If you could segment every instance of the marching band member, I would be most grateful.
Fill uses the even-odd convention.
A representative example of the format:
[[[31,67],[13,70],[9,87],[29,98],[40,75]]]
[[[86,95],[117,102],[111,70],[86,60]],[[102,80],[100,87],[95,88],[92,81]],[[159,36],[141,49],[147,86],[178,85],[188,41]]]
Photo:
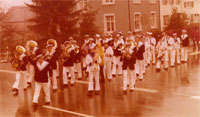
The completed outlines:
[[[73,46],[72,47],[71,42],[67,41],[65,43],[66,46],[62,54],[64,63],[63,64],[63,81],[64,87],[67,87],[68,85],[68,80],[67,71],[68,73],[68,70],[71,75],[71,80],[70,82],[72,87],[74,85],[75,81],[74,66],[74,56],[75,54]]]
[[[101,63],[101,59],[99,55],[97,54],[99,53],[95,53],[95,48],[96,44],[91,44],[89,48],[89,53],[86,57],[87,64],[89,69],[89,81],[88,92],[88,96],[91,96],[94,89],[94,82],[93,78],[95,78],[95,93],[98,94],[100,93],[99,75],[100,66],[98,65]]]
[[[180,39],[177,35],[177,33],[175,33],[173,34],[174,42],[174,46],[176,58],[176,61],[179,66],[180,63],[180,43],[181,43]]]
[[[181,39],[182,46],[181,51],[181,61],[184,62],[182,63],[187,62],[188,58],[188,51],[189,41],[189,37],[186,33],[188,32],[186,30],[182,30],[182,34],[180,39]]]
[[[148,67],[150,64],[150,60],[149,62],[150,58],[149,60],[150,49],[150,45],[149,40],[146,35],[148,34],[145,34],[144,37],[145,42],[144,40],[145,48],[145,53],[143,54],[145,54],[144,58],[145,62],[145,67]]]
[[[120,39],[120,35],[118,34],[117,34],[114,40],[114,50],[113,48],[114,52],[113,63],[113,67],[112,72],[113,76],[115,76],[119,74],[120,75],[122,75],[122,62],[120,60],[121,55],[122,55],[121,51],[121,47],[124,45],[124,41],[121,37]]]
[[[132,35],[131,31],[128,31],[127,34],[126,41],[129,40],[134,40],[134,36]]]
[[[149,46],[150,50],[149,48],[149,55],[148,53],[149,57],[149,61],[151,61],[154,66],[156,60],[155,56],[155,52],[156,40],[152,35],[152,32],[148,32],[147,35],[148,33],[148,37],[147,37],[149,40],[149,44],[150,48]]]
[[[56,92],[57,90],[57,86],[58,88],[57,83],[57,77],[56,79],[57,75],[57,67],[58,69],[57,63],[59,55],[58,56],[58,51],[56,50],[57,46],[57,42],[53,39],[49,39],[47,42],[47,49],[45,54],[44,52],[44,60],[49,61],[50,63],[50,64],[52,71],[53,75],[52,80],[53,88],[53,92]]]
[[[108,80],[112,80],[112,60],[114,52],[113,51],[112,47],[109,45],[110,39],[107,39],[104,44],[104,51],[105,51],[104,55],[105,65],[104,64],[105,71],[105,75]]]
[[[102,46],[103,45],[102,40],[99,40],[99,43],[96,39],[96,51],[95,52],[99,54],[97,55],[99,55],[101,59],[101,63],[99,64],[100,66],[100,82],[103,83],[105,82],[104,73],[104,50]]]
[[[127,40],[127,41],[126,45],[122,51],[123,54],[121,58],[123,65],[122,64],[123,72],[123,93],[126,94],[127,94],[127,85],[129,84],[130,89],[131,93],[134,89],[134,87],[136,80],[135,68],[134,64],[136,63],[136,47],[132,46],[131,40]]]
[[[86,70],[87,68],[86,61],[86,57],[88,53],[88,50],[89,46],[88,48],[89,44],[89,37],[90,39],[89,35],[85,35],[84,43],[81,48],[81,51],[83,56],[82,60],[83,58],[82,62],[83,70],[87,71]],[[87,72],[86,71],[86,73],[87,73]]]
[[[38,46],[37,42],[32,40],[30,40],[29,42],[28,40],[26,47],[27,45],[27,52],[26,52],[28,57],[33,60],[37,57],[36,56],[40,54],[40,52],[37,46]],[[32,82],[34,75],[34,66],[28,62],[27,67],[27,71],[29,75],[27,78],[28,87],[31,87]]]
[[[139,79],[142,80],[143,80],[143,74],[145,70],[144,69],[144,58],[145,46],[143,42],[142,43],[142,38],[138,36],[135,38],[135,39],[137,47],[136,57],[136,61],[138,65],[137,68],[138,66],[138,71]]]
[[[81,59],[82,54],[80,50],[80,47],[78,46],[76,41],[74,41],[75,45],[74,46],[75,50],[74,61],[74,65],[76,72],[77,70],[78,76],[79,81],[82,77],[82,72]]]
[[[175,56],[174,43],[174,38],[173,38],[169,36],[168,35],[168,40],[167,41],[168,45],[168,49],[170,57],[170,66],[173,67],[174,67],[175,61]]]
[[[16,54],[12,62],[12,66],[16,69],[14,70],[17,70],[16,79],[13,86],[13,95],[18,95],[18,91],[20,82],[22,82],[22,89],[23,87],[25,91],[27,87],[27,80],[26,76],[27,78],[26,66],[28,62],[27,56],[25,54],[26,51],[24,47],[22,46],[17,46],[16,49]]]
[[[101,44],[102,47],[102,39],[101,39],[99,34],[96,34],[96,39],[95,37],[96,44]]]
[[[164,31],[163,34],[163,36],[159,41],[157,45],[158,54],[157,58],[156,71],[156,72],[160,72],[161,64],[162,60],[164,60],[164,69],[167,70],[168,70],[168,56],[167,45],[168,47],[167,42],[167,35]]]
[[[35,70],[34,81],[35,79],[35,89],[33,99],[33,106],[37,106],[38,102],[38,99],[40,94],[41,88],[43,88],[45,95],[45,103],[46,105],[50,104],[50,92],[49,83],[48,83],[50,78],[51,80],[52,76],[52,71],[51,66],[49,62],[45,61],[42,54],[41,54],[37,56],[37,60],[34,61],[30,60],[31,64],[34,66]],[[49,78],[48,76],[49,73]]]

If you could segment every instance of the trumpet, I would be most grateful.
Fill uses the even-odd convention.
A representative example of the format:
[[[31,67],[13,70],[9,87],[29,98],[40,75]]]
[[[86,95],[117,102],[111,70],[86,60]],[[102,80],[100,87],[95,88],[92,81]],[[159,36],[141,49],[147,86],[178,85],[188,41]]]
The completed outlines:
[[[71,49],[72,45],[67,45],[69,46],[65,47],[61,55],[62,59],[62,61],[67,61],[69,59],[70,55],[69,51],[68,51],[70,47]]]
[[[79,51],[79,47],[75,47],[75,53],[78,54],[80,50]]]
[[[99,62],[98,64],[99,57],[100,57],[98,53],[96,53],[94,57],[94,62],[93,60],[94,64],[94,70],[98,70]]]

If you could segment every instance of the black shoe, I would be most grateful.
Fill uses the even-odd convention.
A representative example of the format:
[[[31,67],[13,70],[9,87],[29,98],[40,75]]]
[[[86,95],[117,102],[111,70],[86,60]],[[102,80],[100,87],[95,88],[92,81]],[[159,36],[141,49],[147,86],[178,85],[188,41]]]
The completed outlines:
[[[166,72],[167,70],[168,72],[168,68],[164,68]]]
[[[176,67],[174,65],[170,67]]]
[[[53,89],[53,92],[57,92],[57,89]]]
[[[97,95],[100,95],[100,91],[95,91],[96,96]]]
[[[72,88],[75,84],[73,83],[71,83]]]
[[[33,111],[36,111],[37,109],[38,104],[37,103],[33,103],[32,108],[33,106]]]
[[[24,88],[24,91],[28,90],[26,89],[28,88]]]
[[[135,90],[131,89],[130,88],[130,92],[133,92]]]
[[[68,88],[68,84],[64,84],[63,87],[64,88]]]
[[[115,74],[112,75],[114,79],[116,76]]]
[[[127,84],[127,87],[129,87],[129,84]]]
[[[45,102],[45,105],[50,105],[50,102]]]
[[[27,88],[29,88],[33,85],[29,82],[27,82],[27,86],[28,84]]]
[[[16,96],[18,95],[18,90],[17,89],[13,89],[13,95]]]
[[[78,78],[78,80],[81,80],[83,78]]]
[[[140,74],[136,74],[137,78],[139,75]]]
[[[88,91],[87,96],[92,96],[92,91]]]
[[[139,81],[143,81],[142,77],[141,79],[140,77]]]
[[[160,68],[159,70],[157,67],[156,72],[160,72]]]
[[[124,90],[123,93],[125,96],[127,94],[127,90]]]

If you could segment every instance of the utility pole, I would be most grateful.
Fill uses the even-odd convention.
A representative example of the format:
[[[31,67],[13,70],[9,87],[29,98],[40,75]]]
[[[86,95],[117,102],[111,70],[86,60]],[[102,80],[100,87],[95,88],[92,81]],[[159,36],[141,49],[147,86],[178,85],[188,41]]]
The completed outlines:
[[[129,31],[131,31],[131,22],[130,9],[130,0],[128,0],[128,21]]]

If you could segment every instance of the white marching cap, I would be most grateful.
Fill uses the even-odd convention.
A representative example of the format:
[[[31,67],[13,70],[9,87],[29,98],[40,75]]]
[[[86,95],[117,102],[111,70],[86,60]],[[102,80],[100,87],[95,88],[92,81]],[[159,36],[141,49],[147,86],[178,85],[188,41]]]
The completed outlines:
[[[88,42],[89,41],[94,41],[94,39],[93,38],[89,38]]]
[[[98,34],[96,34],[96,37],[100,37],[100,35]]]
[[[23,50],[25,53],[26,51],[26,49],[22,46],[16,46],[16,50],[19,48]]]
[[[177,36],[177,33],[173,33],[173,36]]]
[[[44,55],[40,54],[35,58],[39,59],[37,58],[42,58],[43,56]]]
[[[183,32],[187,32],[184,28],[182,31]]]
[[[49,44],[45,47],[49,48],[47,47],[53,47],[55,45],[51,44]]]
[[[148,35],[152,35],[152,32],[147,32]]]
[[[131,34],[131,31],[128,31],[127,34]]]
[[[89,49],[94,49],[96,45],[96,44],[93,43],[89,45]]]

